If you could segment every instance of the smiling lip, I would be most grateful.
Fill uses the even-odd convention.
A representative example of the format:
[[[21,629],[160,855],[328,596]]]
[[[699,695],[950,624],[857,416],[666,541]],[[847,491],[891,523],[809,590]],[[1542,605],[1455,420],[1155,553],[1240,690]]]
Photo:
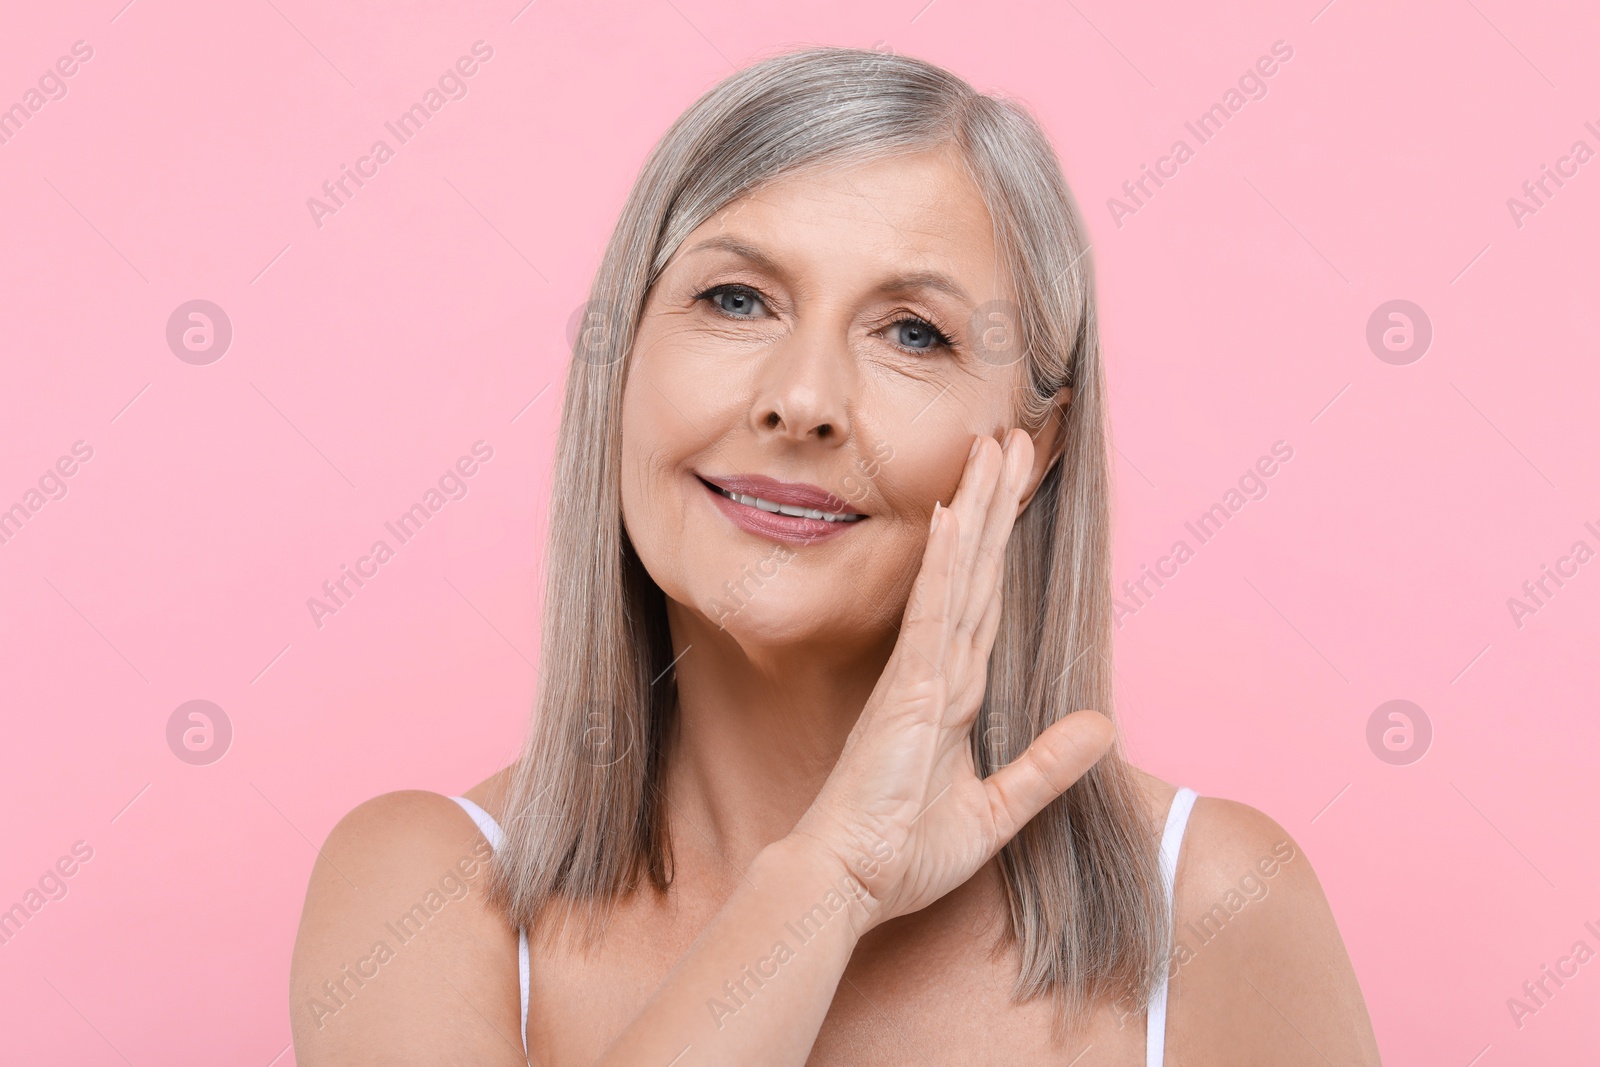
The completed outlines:
[[[799,483],[786,483],[755,475],[718,477],[714,480],[701,475],[700,479],[713,503],[736,525],[747,532],[764,538],[796,544],[813,544],[836,537],[868,520],[864,515],[853,521],[836,521],[777,513],[731,499],[718,489],[722,489],[747,497],[758,497],[770,503],[838,514],[861,515],[849,509],[839,497],[815,486]]]
[[[736,494],[764,499],[773,503],[823,511],[838,514],[861,514],[852,511],[847,502],[822,488],[810,484],[784,482],[758,475],[735,475],[711,477],[700,475],[702,479],[712,485]]]

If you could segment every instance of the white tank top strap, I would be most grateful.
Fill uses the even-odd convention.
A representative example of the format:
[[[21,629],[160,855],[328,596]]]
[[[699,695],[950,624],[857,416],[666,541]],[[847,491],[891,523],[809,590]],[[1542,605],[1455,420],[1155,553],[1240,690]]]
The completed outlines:
[[[1176,866],[1182,840],[1192,808],[1197,798],[1196,791],[1180,786],[1172,800],[1160,844],[1160,864],[1166,895],[1169,924],[1172,916]],[[1147,1025],[1146,1067],[1163,1067],[1170,964],[1163,972],[1148,1009]]]
[[[501,827],[487,811],[471,800],[462,796],[451,796],[453,800],[469,815],[496,852],[503,846],[505,835]],[[520,998],[522,1045],[527,1056],[527,1041],[526,1037],[529,994],[529,951],[526,930],[518,929],[519,994]]]

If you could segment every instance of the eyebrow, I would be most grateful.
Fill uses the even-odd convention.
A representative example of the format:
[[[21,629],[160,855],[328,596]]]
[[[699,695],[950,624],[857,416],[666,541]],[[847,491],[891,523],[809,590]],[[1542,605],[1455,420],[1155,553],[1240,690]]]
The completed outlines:
[[[937,271],[926,270],[904,273],[887,279],[876,287],[878,292],[896,292],[920,289],[929,289],[943,293],[969,305],[974,303],[965,289],[948,275]],[[721,235],[708,238],[698,243],[684,254],[691,255],[708,251],[725,251],[743,258],[769,273],[782,277],[788,273],[763,251],[755,246],[732,236]]]

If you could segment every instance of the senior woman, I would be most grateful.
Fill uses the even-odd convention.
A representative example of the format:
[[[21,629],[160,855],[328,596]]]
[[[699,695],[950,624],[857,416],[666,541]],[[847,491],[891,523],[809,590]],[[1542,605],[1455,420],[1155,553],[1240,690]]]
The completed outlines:
[[[604,254],[569,368],[556,457],[537,706],[521,758],[458,797],[404,790],[362,803],[333,829],[312,874],[291,970],[293,1024],[299,1064],[799,1065],[804,1064],[1376,1064],[1379,1059],[1358,984],[1319,882],[1297,844],[1265,814],[1160,781],[1124,760],[1113,723],[1106,399],[1085,230],[1049,141],[1025,110],[918,59],[826,46],[772,56],[730,76],[693,104],[649,155]]]

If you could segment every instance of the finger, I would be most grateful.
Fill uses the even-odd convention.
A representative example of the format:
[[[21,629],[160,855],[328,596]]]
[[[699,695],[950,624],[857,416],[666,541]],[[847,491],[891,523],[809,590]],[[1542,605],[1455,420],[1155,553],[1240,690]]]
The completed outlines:
[[[959,623],[956,634],[952,636],[953,654],[950,671],[957,680],[965,679],[967,688],[961,692],[965,695],[952,697],[953,724],[970,726],[976,719],[987,682],[987,669],[1002,611],[1003,567],[1002,578],[996,581],[987,606],[969,645],[964,650],[960,643]]]
[[[964,599],[956,601],[957,635],[977,644],[976,638],[1003,573],[1007,547],[1016,520],[1021,494],[1032,459],[1031,441],[1025,432],[1013,430],[1006,435],[1009,444],[984,521],[984,526],[973,560]]]
[[[992,651],[1003,608],[1004,570],[1002,566],[1002,572],[997,578],[987,607],[975,633],[973,649],[976,657],[975,662],[987,663]]]
[[[997,848],[1009,840],[1049,803],[1061,795],[1108,751],[1115,738],[1115,729],[1109,719],[1094,710],[1080,710],[1061,719],[1042,732],[1019,758],[988,777],[985,783],[998,835]]]
[[[936,503],[935,512],[938,521],[932,525],[925,548],[923,560],[909,597],[895,653],[901,661],[896,664],[897,679],[911,682],[943,677],[948,656],[951,619],[951,583],[960,535],[960,523],[953,511],[944,508]]]
[[[976,449],[969,459],[951,506],[961,519],[963,535],[956,559],[956,568],[952,586],[952,615],[959,620],[965,616],[971,577],[996,490],[1003,479],[1004,456],[994,439],[984,435],[978,435]]]

